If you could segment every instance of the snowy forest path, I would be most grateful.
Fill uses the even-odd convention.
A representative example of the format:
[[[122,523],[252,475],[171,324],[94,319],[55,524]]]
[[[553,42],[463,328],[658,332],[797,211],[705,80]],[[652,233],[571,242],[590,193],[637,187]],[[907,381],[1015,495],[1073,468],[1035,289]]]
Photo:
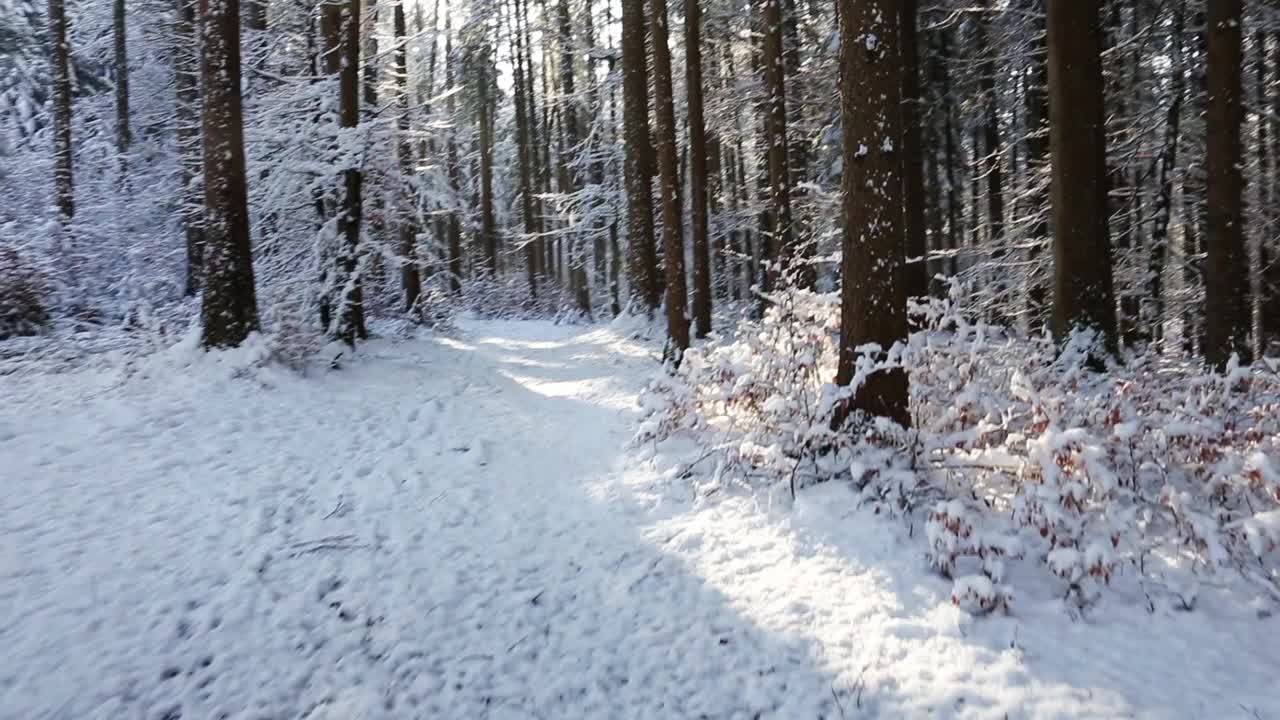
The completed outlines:
[[[857,511],[847,488],[834,484],[809,490],[779,513],[760,495],[726,493],[702,501],[648,448],[627,450],[637,416],[636,395],[655,367],[652,349],[609,327],[572,328],[537,322],[469,322],[453,337],[369,343],[344,369],[300,375],[251,362],[253,351],[207,355],[178,349],[104,370],[0,377],[0,702],[0,720],[59,718],[228,719],[577,718],[1110,717],[1201,717],[1239,707],[1267,718],[1278,700],[1248,693],[1266,686],[1276,653],[1252,623],[1208,624],[1189,613],[1173,633],[1167,619],[1122,607],[1091,623],[1064,623],[1060,601],[1026,600],[1013,618],[972,618],[948,603],[948,582],[929,574],[903,527]],[[1144,652],[1167,663],[1133,663]]]
[[[456,338],[372,344],[347,369],[302,378],[269,369],[145,366],[121,382],[118,371],[41,377],[28,388],[6,387],[0,465],[31,482],[9,484],[0,505],[6,539],[4,603],[14,611],[0,632],[11,655],[0,667],[0,716],[19,718],[208,718],[748,717],[779,703],[792,679],[778,664],[810,665],[805,644],[776,639],[738,616],[725,599],[643,535],[641,507],[609,504],[630,431],[638,373],[652,361],[607,330],[585,331],[542,323],[475,324]],[[810,668],[827,704],[831,679]]]

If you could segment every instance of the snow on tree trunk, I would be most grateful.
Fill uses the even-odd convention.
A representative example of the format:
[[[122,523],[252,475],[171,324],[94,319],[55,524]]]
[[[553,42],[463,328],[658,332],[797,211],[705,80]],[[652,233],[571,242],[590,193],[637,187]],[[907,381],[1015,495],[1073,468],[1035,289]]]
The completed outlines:
[[[202,343],[206,347],[235,347],[258,328],[245,174],[241,88],[239,0],[200,0],[202,107],[204,193],[205,199],[204,291],[201,313],[203,325]]]
[[[878,362],[892,346],[907,339],[906,297],[900,281],[904,260],[901,135],[902,89],[898,3],[888,0],[840,0],[840,73],[843,132],[842,192],[841,331],[837,384],[848,386],[858,375],[859,360],[869,353]],[[853,397],[852,408],[909,426],[908,379],[904,369],[876,370],[863,378]]]
[[[54,169],[53,173],[55,201],[63,224],[69,224],[75,213],[73,174],[73,156],[71,132],[72,114],[72,88],[69,61],[70,51],[67,38],[67,25],[64,0],[49,0],[48,31],[52,69],[52,102]]]

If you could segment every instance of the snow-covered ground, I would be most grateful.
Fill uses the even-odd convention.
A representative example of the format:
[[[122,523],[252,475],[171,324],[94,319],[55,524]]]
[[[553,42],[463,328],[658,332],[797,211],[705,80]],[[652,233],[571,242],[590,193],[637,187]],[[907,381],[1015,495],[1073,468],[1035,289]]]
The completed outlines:
[[[1028,717],[1280,718],[1280,619],[1235,606],[1207,604],[1190,613],[1146,609],[1120,598],[1074,620],[1060,601],[1043,594],[1019,599],[1011,616],[973,618],[949,604],[950,583],[927,572],[922,543],[903,525],[854,509],[851,492],[835,484],[804,491],[794,507],[768,507],[766,499],[729,495],[695,502],[687,484],[649,460],[651,448],[626,449],[634,431],[636,394],[654,367],[651,350],[610,328],[565,328],[543,323],[470,322],[453,338],[372,342],[346,369],[299,375],[251,364],[243,351],[204,357],[179,349],[131,363],[55,374],[14,373],[0,377],[0,719],[325,718],[681,718]]]

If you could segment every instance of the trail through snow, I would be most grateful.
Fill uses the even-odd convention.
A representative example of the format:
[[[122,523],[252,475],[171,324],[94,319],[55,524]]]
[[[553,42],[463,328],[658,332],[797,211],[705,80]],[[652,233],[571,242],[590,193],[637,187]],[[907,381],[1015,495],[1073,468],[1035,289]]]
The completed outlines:
[[[848,491],[832,486],[808,491],[784,513],[745,496],[698,503],[637,451],[629,452],[636,393],[654,366],[644,347],[607,328],[565,328],[543,323],[472,322],[455,338],[373,342],[349,368],[305,376],[181,354],[120,368],[0,379],[0,718],[282,719],[483,718],[1280,717],[1280,697],[1272,680],[1280,659],[1275,619],[1151,615],[1122,608],[1097,619],[1072,622],[1061,609],[1032,605],[1024,617],[972,619],[947,603],[948,583],[927,573],[918,546],[903,527],[853,510]]]

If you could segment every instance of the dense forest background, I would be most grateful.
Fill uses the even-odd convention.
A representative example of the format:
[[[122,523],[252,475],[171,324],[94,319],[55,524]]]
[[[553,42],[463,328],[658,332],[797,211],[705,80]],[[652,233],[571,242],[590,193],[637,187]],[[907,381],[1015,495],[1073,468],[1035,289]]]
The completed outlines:
[[[833,289],[841,275],[843,128],[840,100],[840,6],[792,1],[662,3],[561,1],[271,2],[33,2],[6,0],[0,7],[0,218],[7,336],[55,322],[74,326],[179,320],[213,268],[205,246],[200,61],[218,10],[237,10],[248,228],[256,302],[265,325],[315,336],[364,334],[364,316],[402,317],[405,308],[437,315],[447,306],[595,318],[665,306],[704,335],[720,311],[758,314],[777,284]],[[1280,342],[1280,266],[1275,228],[1280,52],[1276,10],[1266,3],[1116,0],[1061,14],[1093,15],[1093,33],[1069,31],[1058,44],[1100,62],[1105,140],[1105,198],[1095,217],[1054,215],[1051,188],[1051,129],[1088,113],[1088,102],[1053,113],[1050,14],[1039,0],[852,3],[897,14],[892,62],[903,102],[894,156],[902,161],[904,284],[909,295],[949,295],[971,316],[1026,334],[1048,327],[1055,299],[1055,273],[1079,276],[1076,258],[1107,260],[1116,349],[1224,358],[1229,350],[1256,354]],[[1078,62],[1056,84],[1091,83]],[[1064,134],[1066,156],[1092,152]],[[1053,238],[1074,238],[1056,258]]]
[[[1180,580],[1222,567],[1274,601],[1280,598],[1280,377],[1280,9],[1259,0],[851,0],[822,4],[798,0],[620,0],[112,0],[0,0],[0,326],[1,360],[133,346],[227,348],[260,341],[288,365],[340,367],[366,339],[448,329],[457,315],[595,322],[610,319],[662,342],[662,369],[642,394],[636,445],[690,439],[699,451],[672,475],[693,480],[704,498],[731,484],[771,492],[843,478],[878,510],[924,522],[932,568],[957,580],[952,601],[984,613],[1009,604],[1003,558],[1036,558],[1084,608],[1124,569],[1154,612],[1152,586],[1191,609]]]

